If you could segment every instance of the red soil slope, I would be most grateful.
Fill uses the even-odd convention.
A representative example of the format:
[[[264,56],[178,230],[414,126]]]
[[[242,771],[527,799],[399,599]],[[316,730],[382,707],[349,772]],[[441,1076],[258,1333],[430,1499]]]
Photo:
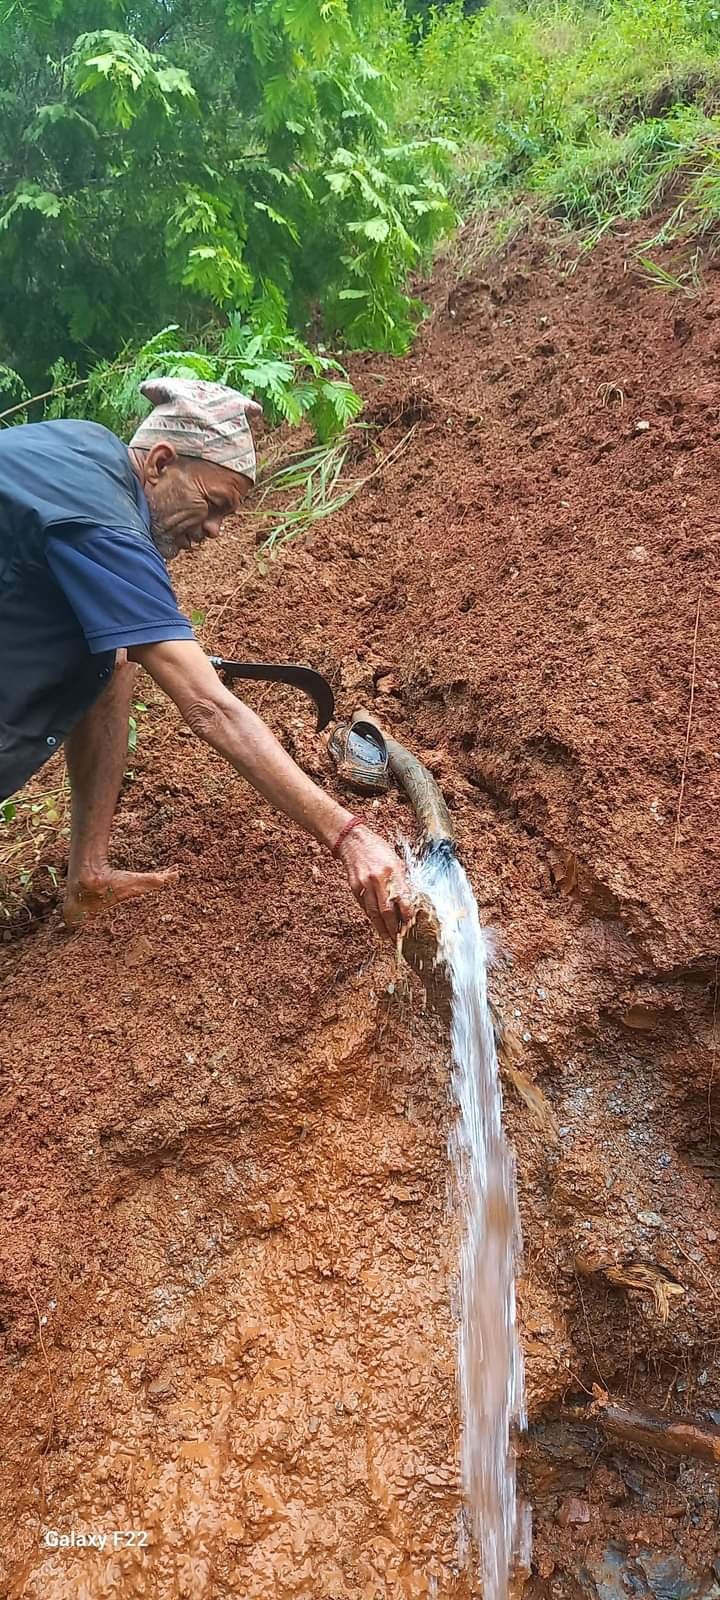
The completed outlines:
[[[356,363],[375,433],[357,472],[396,452],[347,508],[257,574],[251,515],[176,574],[184,602],[205,612],[203,642],[226,655],[307,659],[333,678],[341,713],[365,701],[432,766],[445,791],[485,920],[497,926],[513,959],[496,973],[496,999],[524,1036],[525,1065],[554,1107],[561,1139],[548,1143],[510,1090],[505,1115],[517,1151],[526,1254],[519,1296],[532,1426],[520,1469],[535,1515],[534,1596],[575,1596],[655,1591],[659,1551],[674,1575],[710,1595],[718,1553],[716,1480],[704,1465],[612,1442],[589,1413],[594,1387],[674,1415],[720,1418],[718,929],[720,279],[714,272],[695,301],[665,296],[628,265],[628,239],[607,239],[587,258],[548,233],[522,243],[484,279],[432,290],[435,308],[410,359]],[[151,688],[117,828],[117,862],[182,865],[179,890],[68,936],[55,913],[3,953],[2,1389],[5,1418],[0,1592],[9,1597],[183,1596],[193,1600],[381,1600],[480,1593],[456,1562],[457,1446],[451,1294],[455,1239],[447,1202],[447,1040],[368,931],[332,863],[267,808],[184,730]],[[249,693],[294,754],[323,783],[336,782],[324,747],[298,698],[277,689]],[[108,1532],[106,1551],[44,1548],[41,1528]],[[413,828],[406,807],[396,796],[366,809],[390,837]],[[123,1529],[148,1530],[148,1548],[111,1548]],[[671,1285],[668,1321],[644,1281]]]

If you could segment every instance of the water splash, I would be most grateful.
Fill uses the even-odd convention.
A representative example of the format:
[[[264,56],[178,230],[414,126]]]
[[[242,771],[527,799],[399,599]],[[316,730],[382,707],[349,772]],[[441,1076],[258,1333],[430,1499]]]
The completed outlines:
[[[482,929],[472,888],[451,847],[442,845],[409,862],[412,886],[431,902],[440,926],[440,955],[451,975],[453,1087],[459,1113],[449,1144],[462,1204],[463,1229],[460,1258],[459,1386],[462,1423],[461,1461],[471,1538],[482,1554],[484,1600],[507,1600],[514,1558],[527,1558],[528,1531],[518,1514],[511,1424],[525,1424],[523,1360],[516,1327],[515,1266],[521,1244],[514,1161],[502,1127],[502,1101],[494,1034],[487,992],[487,968],[493,952],[487,935]]]

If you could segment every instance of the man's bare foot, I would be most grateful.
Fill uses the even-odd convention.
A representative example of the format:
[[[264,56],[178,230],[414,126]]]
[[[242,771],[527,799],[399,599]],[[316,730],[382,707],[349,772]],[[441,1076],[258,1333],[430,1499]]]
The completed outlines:
[[[87,919],[113,907],[123,901],[156,892],[179,881],[179,872],[176,868],[144,873],[114,870],[108,867],[105,871],[88,873],[68,883],[63,908],[64,921],[68,927],[77,927]]]

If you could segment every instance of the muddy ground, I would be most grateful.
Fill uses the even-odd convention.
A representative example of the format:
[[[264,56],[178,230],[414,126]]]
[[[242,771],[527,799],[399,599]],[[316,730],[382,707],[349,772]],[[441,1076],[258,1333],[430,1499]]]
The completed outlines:
[[[364,700],[432,766],[447,797],[485,921],[498,929],[507,958],[494,975],[495,998],[523,1037],[526,1067],[554,1108],[560,1140],[541,1133],[509,1090],[505,1118],[517,1155],[526,1253],[519,1292],[531,1425],[519,1468],[534,1514],[533,1598],[720,1595],[717,1470],[608,1439],[591,1409],[604,1392],[674,1415],[720,1422],[718,885],[720,350],[720,276],[709,263],[696,299],[663,294],[630,262],[631,236],[608,236],[590,256],[548,230],[522,240],[486,274],[456,285],[448,268],[428,290],[434,313],[407,361],[365,358],[354,367],[374,430],[355,470],[365,474],[396,451],[348,507],[257,573],[251,514],[175,574],[184,604],[204,612],[203,643],[227,655],[305,659],[331,676],[343,714]],[[457,1567],[458,1479],[452,1293],[455,1241],[448,1191],[448,1043],[415,987],[406,993],[344,888],[341,871],[229,773],[149,687],[115,834],[117,864],[182,866],[180,888],[69,935],[53,910],[2,952],[3,1163],[0,1185],[3,1442],[0,1595],[27,1600],[129,1596],[205,1600],[466,1600],[481,1587]],[[301,763],[329,787],[337,780],[303,703],[283,689],[248,693]],[[406,806],[395,796],[364,809],[390,838],[414,831]],[[42,1530],[107,1533],[106,1550],[52,1550]],[[148,1535],[145,1548],[126,1548],[125,1529]]]

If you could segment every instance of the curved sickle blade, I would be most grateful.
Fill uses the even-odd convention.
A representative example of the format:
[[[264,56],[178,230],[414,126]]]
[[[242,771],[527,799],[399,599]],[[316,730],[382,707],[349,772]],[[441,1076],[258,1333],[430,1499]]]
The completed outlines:
[[[317,711],[317,731],[323,731],[334,715],[334,695],[328,680],[320,673],[309,667],[301,665],[274,663],[247,663],[227,660],[212,655],[210,661],[217,671],[232,679],[241,679],[272,682],[281,682],[300,689],[314,700]]]

